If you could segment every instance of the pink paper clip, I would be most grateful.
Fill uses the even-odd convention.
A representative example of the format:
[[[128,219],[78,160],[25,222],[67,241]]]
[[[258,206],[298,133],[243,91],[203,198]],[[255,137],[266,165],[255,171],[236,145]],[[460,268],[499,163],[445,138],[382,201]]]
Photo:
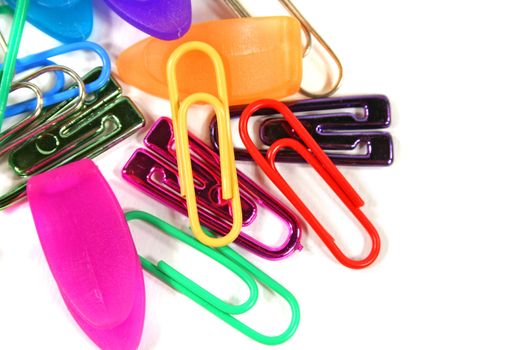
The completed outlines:
[[[172,146],[174,141],[174,137],[171,119],[167,118],[160,118],[152,127],[145,139],[145,144],[148,149],[137,149],[123,169],[122,173],[124,178],[141,190],[164,204],[186,215],[186,201],[180,194],[176,156]],[[284,258],[290,255],[296,250],[303,249],[300,243],[301,231],[296,216],[278,200],[267,193],[244,174],[238,171],[239,184],[243,214],[243,226],[248,226],[254,221],[258,211],[258,205],[269,210],[285,224],[287,231],[287,237],[282,244],[276,247],[268,246],[242,231],[235,242],[246,249],[264,258],[271,260],[276,260]],[[231,227],[232,217],[227,203],[223,203],[219,192],[220,186],[220,169],[218,155],[210,148],[197,138],[190,134],[190,148],[192,152],[192,168],[195,174],[197,201],[199,212],[203,225],[209,228],[212,232],[225,235]]]

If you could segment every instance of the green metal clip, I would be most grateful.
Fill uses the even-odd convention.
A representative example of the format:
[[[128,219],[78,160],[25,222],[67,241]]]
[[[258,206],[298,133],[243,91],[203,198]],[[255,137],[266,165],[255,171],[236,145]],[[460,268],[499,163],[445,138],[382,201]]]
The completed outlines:
[[[105,87],[89,95],[85,102],[78,111],[69,115],[58,123],[53,123],[48,127],[10,151],[8,155],[10,165],[17,175],[24,178],[37,174],[86,157],[93,158],[129,136],[145,124],[145,119],[139,110],[129,98],[122,96],[122,89],[112,77]],[[25,197],[26,180],[0,197],[0,209],[4,209],[19,200]],[[74,99],[71,99],[55,106],[44,109],[38,119],[40,124],[52,120],[69,108]],[[83,79],[86,84],[97,79],[101,70],[100,66],[88,73]],[[25,129],[17,132],[12,138],[22,137],[29,131]]]

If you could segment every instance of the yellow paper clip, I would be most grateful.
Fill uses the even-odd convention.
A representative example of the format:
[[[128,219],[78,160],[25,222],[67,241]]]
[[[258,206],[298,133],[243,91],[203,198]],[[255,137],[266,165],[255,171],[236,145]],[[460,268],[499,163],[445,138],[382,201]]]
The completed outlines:
[[[226,79],[223,63],[221,57],[213,47],[203,42],[193,41],[181,45],[170,55],[167,68],[167,76],[173,123],[181,195],[186,198],[188,214],[192,230],[199,241],[211,247],[219,247],[227,245],[236,239],[242,227],[242,213],[234,155],[229,112]],[[219,133],[219,149],[220,159],[222,195],[222,200],[231,200],[230,204],[233,218],[233,224],[229,233],[222,237],[214,238],[209,237],[203,230],[200,224],[198,213],[188,139],[187,114],[189,107],[196,103],[207,103],[213,107],[217,116]],[[176,67],[182,56],[191,51],[201,51],[209,57],[215,69],[216,77],[218,98],[208,93],[195,93],[180,102],[176,74]]]

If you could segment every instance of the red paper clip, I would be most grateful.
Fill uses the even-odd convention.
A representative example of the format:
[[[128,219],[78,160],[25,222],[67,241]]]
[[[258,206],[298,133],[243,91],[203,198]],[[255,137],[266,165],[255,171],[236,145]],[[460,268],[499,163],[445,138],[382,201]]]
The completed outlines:
[[[245,108],[240,118],[239,129],[241,138],[245,146],[252,157],[270,179],[275,184],[315,231],[335,257],[340,262],[345,266],[356,269],[365,268],[374,262],[380,252],[380,238],[376,229],[360,209],[364,204],[364,202],[329,158],[287,106],[279,101],[268,99],[264,99],[252,103]],[[294,150],[302,156],[317,172],[326,182],[343,202],[369,234],[372,244],[370,252],[365,258],[358,260],[347,257],[337,245],[335,240],[316,218],[277,170],[275,163],[275,159],[279,151],[285,148],[289,148]],[[305,145],[292,138],[286,138],[278,140],[269,147],[265,159],[249,136],[248,129],[248,121],[251,116],[261,109],[272,109],[283,115],[286,120]]]

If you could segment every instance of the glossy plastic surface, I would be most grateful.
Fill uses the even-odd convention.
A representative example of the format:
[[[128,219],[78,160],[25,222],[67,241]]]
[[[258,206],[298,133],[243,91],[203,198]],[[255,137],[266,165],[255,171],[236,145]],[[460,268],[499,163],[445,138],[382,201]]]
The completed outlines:
[[[223,60],[227,79],[229,105],[245,104],[264,97],[280,99],[298,92],[300,87],[302,76],[302,50],[300,26],[296,19],[289,17],[259,17],[223,20],[194,24],[185,36],[178,40],[170,41],[148,38],[132,46],[123,52],[118,59],[117,64],[120,77],[127,83],[159,97],[168,98],[167,78],[165,73],[169,56],[178,47],[184,43],[192,41],[201,41],[207,43],[215,48]],[[217,91],[214,80],[209,78],[213,75],[213,67],[206,56],[194,51],[183,58],[177,68],[180,94],[183,98],[196,91],[216,94]]]
[[[191,0],[105,0],[106,4],[116,13],[133,26],[154,37],[164,40],[174,40],[184,35],[190,27],[192,15]]]
[[[142,114],[131,100],[121,95],[121,89],[117,82],[111,79],[103,88],[92,93],[92,99],[84,104],[77,110],[70,110],[75,101],[79,102],[77,97],[65,101],[55,106],[44,109],[38,119],[39,123],[35,125],[31,124],[16,134],[10,142],[8,154],[9,164],[16,174],[20,176],[23,181],[13,187],[6,193],[0,195],[0,211],[25,197],[26,189],[26,183],[23,179],[50,169],[87,157],[93,158],[127,137],[144,125],[145,121]],[[88,85],[99,78],[102,68],[96,68],[83,78],[84,82]],[[0,144],[0,154],[6,152],[6,146]]]
[[[29,0],[19,0],[15,8],[14,17],[7,46],[7,51],[3,60],[3,65],[0,65],[1,78],[0,83],[0,131],[2,130],[2,126],[6,111],[7,102],[10,89],[15,71],[16,60],[21,40],[27,12],[29,5]]]
[[[108,54],[105,49],[95,43],[86,41],[63,45],[38,53],[34,54],[18,59],[16,63],[16,72],[20,73],[36,66],[44,66],[48,59],[57,56],[77,51],[90,51],[96,54],[101,60],[102,69],[97,79],[86,85],[86,91],[90,93],[103,87],[110,80],[111,66],[111,62]],[[54,93],[45,94],[44,102],[44,106],[49,106],[74,97],[78,95],[78,87],[72,89],[68,89]],[[14,116],[24,112],[30,111],[34,109],[35,103],[34,99],[8,106],[5,113],[6,117]]]
[[[365,203],[300,122],[284,103],[273,100],[259,100],[247,106],[240,117],[239,130],[241,138],[248,151],[255,161],[298,211],[314,230],[339,262],[345,266],[356,269],[365,268],[374,262],[380,251],[380,238],[376,229],[360,209]],[[338,246],[335,240],[303,202],[277,170],[275,160],[279,151],[287,148],[295,151],[311,165],[337,195],[366,231],[371,240],[371,249],[368,255],[360,260],[347,257]],[[292,138],[279,139],[271,145],[265,158],[260,152],[252,141],[248,132],[248,121],[251,116],[261,109],[271,109],[281,113],[302,142]]]
[[[93,26],[93,8],[91,0],[30,0],[30,5],[28,15],[29,22],[47,34],[58,40],[66,43],[80,41],[87,39],[91,34]],[[9,5],[13,7],[21,0],[5,0]]]
[[[393,164],[394,150],[392,136],[387,132],[366,130],[370,129],[380,129],[389,127],[391,120],[390,104],[388,98],[382,95],[368,95],[364,96],[345,96],[284,102],[293,113],[298,114],[297,118],[334,163],[338,165],[367,166],[387,166]],[[259,124],[258,144],[270,145],[277,140],[284,138],[292,138],[302,141],[284,118],[273,116],[275,111],[261,110],[254,115],[264,118]],[[295,163],[300,163],[305,161],[300,155],[291,150],[282,150],[276,157],[276,161]],[[210,124],[210,135],[214,149],[218,151],[217,123],[213,119]],[[235,148],[235,155],[237,160],[253,160],[248,151],[241,148]],[[231,119],[238,118],[246,106],[235,106],[230,109]],[[260,149],[261,153],[265,154],[266,149]]]
[[[145,304],[144,281],[139,261],[131,235],[122,210],[110,187],[94,163],[88,159],[84,159],[31,178],[28,183],[28,199],[42,247],[54,278],[65,302],[71,313],[88,336],[99,346],[104,349],[136,349],[140,341],[144,322]]]
[[[193,232],[200,241],[210,246],[217,247],[227,245],[237,238],[242,227],[242,213],[236,167],[235,162],[229,114],[226,78],[222,61],[216,50],[211,46],[202,42],[187,42],[176,49],[170,56],[168,63],[167,74],[176,150],[177,161],[179,166],[179,182],[182,196],[186,197],[188,214]],[[191,161],[187,123],[189,107],[198,102],[207,103],[213,107],[217,116],[218,124],[221,179],[221,196],[224,201],[229,201],[233,219],[230,231],[222,237],[212,238],[205,234],[201,227],[197,205],[194,180]],[[181,101],[179,91],[179,82],[180,76],[177,76],[177,66],[181,58],[193,52],[204,53],[213,64],[217,96],[203,92],[195,92]]]
[[[143,268],[173,288],[179,291],[242,333],[256,341],[269,345],[281,344],[291,338],[297,330],[300,319],[300,312],[298,303],[295,297],[284,287],[229,247],[223,247],[214,249],[204,245],[186,233],[150,214],[144,212],[135,211],[126,213],[127,220],[142,220],[171,236],[178,239],[215,260],[234,272],[245,281],[250,290],[250,296],[247,301],[239,305],[234,305],[224,302],[211,294],[162,260],[156,265],[146,259],[141,257]],[[256,280],[269,289],[280,295],[290,306],[292,316],[288,327],[278,335],[268,336],[257,331],[238,319],[231,314],[239,314],[250,310],[257,300],[257,293]]]

